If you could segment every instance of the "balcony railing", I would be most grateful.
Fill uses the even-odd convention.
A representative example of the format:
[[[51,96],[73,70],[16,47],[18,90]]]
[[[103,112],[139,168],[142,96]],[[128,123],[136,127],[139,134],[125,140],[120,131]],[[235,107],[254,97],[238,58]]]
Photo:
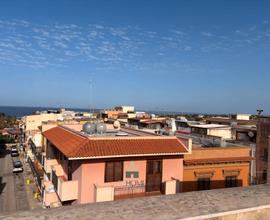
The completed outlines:
[[[51,176],[51,180],[57,192],[58,186],[58,178],[56,174],[56,171],[53,170]]]
[[[122,186],[118,186],[114,187],[114,195],[115,197],[124,196],[132,197],[138,194],[146,193],[145,192],[145,186],[143,185],[126,185]]]
[[[44,165],[44,155],[41,155],[43,154],[39,152],[36,154],[36,158],[43,167]]]
[[[164,194],[168,195],[171,194],[176,194],[178,185],[177,187],[178,180],[173,179],[171,180],[165,181],[164,183],[157,185],[146,185],[141,183],[137,184],[130,184],[118,186],[106,185],[108,184],[100,185],[95,185],[95,194],[96,198],[95,201],[98,202],[110,201],[122,199],[135,197],[139,197]],[[156,189],[154,190],[148,190],[150,189]]]
[[[35,180],[37,184],[39,189],[41,189],[42,179],[43,179],[42,172],[39,172],[41,171],[37,169],[34,163],[31,159],[32,158],[28,157],[28,160],[27,160],[33,174]]]
[[[55,191],[54,186],[51,181],[44,181],[43,183],[41,195],[42,197],[42,202],[44,207],[57,207],[61,206],[61,204],[60,200]]]

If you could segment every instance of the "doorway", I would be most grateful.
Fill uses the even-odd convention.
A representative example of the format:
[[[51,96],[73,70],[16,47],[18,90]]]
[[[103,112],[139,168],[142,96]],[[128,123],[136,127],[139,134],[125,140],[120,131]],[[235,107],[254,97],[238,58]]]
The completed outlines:
[[[162,160],[148,160],[147,162],[146,179],[146,192],[150,192],[161,191],[162,173]]]

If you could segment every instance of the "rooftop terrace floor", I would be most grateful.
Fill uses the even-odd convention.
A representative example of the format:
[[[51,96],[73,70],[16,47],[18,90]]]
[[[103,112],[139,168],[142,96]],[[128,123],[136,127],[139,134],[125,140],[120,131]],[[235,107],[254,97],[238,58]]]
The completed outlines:
[[[24,211],[13,213],[0,214],[0,219],[10,220],[15,219],[71,219],[125,219],[183,219],[187,218],[192,219],[199,219],[218,216],[222,213],[227,212],[232,212],[238,210],[251,209],[255,207],[266,207],[270,208],[270,186],[266,185],[259,185],[242,188],[234,188],[195,192],[183,193],[175,195],[146,197],[122,200],[112,202],[108,202],[84,205],[77,205],[52,209],[38,209],[30,211]],[[259,220],[263,218],[255,218]]]

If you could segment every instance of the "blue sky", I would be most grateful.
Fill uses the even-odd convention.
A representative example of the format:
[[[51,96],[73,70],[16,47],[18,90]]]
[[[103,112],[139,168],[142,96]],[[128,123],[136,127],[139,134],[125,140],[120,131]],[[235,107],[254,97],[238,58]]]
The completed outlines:
[[[270,12],[270,1],[231,0],[195,1],[166,0],[130,1],[77,1],[10,1],[0,1],[0,70],[1,82],[0,105],[24,106],[79,107],[89,107],[90,103],[99,108],[128,104],[135,105],[138,109],[195,112],[224,113],[255,113],[257,108],[261,108],[270,114]],[[91,79],[93,83],[92,96],[90,90]]]

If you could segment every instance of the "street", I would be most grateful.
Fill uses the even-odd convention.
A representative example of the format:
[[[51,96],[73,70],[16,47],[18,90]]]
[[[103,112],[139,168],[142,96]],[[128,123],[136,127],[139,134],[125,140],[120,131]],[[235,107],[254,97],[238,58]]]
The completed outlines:
[[[29,204],[29,192],[28,194],[29,189],[26,188],[24,173],[13,174],[12,169],[13,171],[13,160],[19,159],[16,157],[12,158],[10,155],[10,151],[8,149],[6,150],[2,150],[0,154],[0,212],[7,212],[21,210],[26,210],[31,208]],[[24,166],[25,168],[25,163]]]

